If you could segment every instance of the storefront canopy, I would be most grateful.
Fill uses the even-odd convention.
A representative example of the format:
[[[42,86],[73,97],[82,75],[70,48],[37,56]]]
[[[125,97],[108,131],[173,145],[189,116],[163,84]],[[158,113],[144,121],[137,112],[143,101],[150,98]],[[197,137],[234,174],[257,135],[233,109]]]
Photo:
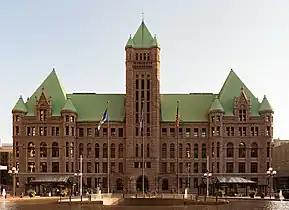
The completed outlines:
[[[231,177],[217,176],[216,179],[217,179],[216,181],[221,184],[254,184],[257,182],[240,177]]]
[[[31,180],[31,183],[65,183],[69,180],[70,176],[50,176],[48,175],[46,176],[37,177],[33,180]]]

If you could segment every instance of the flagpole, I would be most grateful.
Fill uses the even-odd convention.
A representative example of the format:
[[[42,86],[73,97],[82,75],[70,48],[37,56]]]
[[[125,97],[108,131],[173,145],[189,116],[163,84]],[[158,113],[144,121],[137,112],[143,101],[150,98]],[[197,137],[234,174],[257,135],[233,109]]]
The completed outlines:
[[[145,180],[144,174],[145,174],[144,172],[145,168],[144,170],[145,165],[143,164],[145,164],[144,155],[145,150],[144,147],[145,149],[144,138],[144,122],[143,118],[144,110],[144,100],[142,100],[142,114],[141,121],[142,121],[141,123],[142,127],[141,125],[142,133],[142,192],[144,196],[145,192],[145,188],[144,184]]]
[[[176,133],[177,149],[177,194],[179,194],[179,140],[178,136],[180,135],[178,135],[179,131],[179,118],[178,120],[179,116],[178,117],[179,113],[179,101],[177,101],[177,109],[176,124]]]
[[[107,138],[108,150],[108,154],[107,152],[108,156],[107,158],[108,164],[108,168],[107,183],[108,187],[107,185],[107,191],[108,195],[110,192],[110,133],[109,118],[109,101],[107,101]]]

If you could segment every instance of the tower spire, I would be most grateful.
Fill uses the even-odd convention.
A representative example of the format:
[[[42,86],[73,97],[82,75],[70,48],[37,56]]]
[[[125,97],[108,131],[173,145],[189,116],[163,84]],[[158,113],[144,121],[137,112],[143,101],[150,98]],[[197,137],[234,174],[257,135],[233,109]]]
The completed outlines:
[[[144,12],[142,8],[142,14],[141,12],[142,18],[142,22],[144,22]]]

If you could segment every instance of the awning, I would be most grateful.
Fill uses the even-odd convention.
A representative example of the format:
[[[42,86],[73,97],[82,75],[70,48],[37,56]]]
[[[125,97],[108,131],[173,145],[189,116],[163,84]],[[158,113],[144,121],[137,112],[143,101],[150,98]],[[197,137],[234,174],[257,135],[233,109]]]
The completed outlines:
[[[241,177],[231,177],[217,176],[216,179],[217,177],[217,182],[221,184],[252,184],[257,183],[251,180],[246,179]]]
[[[69,180],[70,176],[50,176],[48,175],[46,176],[37,177],[33,180],[31,180],[31,183],[65,183]]]

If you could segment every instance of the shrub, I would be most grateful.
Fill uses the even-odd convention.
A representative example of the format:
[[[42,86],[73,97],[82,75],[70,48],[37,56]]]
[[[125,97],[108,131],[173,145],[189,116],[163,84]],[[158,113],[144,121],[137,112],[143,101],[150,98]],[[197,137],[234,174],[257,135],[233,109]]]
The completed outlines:
[[[261,198],[265,198],[265,194],[263,192],[261,193],[260,194]]]

